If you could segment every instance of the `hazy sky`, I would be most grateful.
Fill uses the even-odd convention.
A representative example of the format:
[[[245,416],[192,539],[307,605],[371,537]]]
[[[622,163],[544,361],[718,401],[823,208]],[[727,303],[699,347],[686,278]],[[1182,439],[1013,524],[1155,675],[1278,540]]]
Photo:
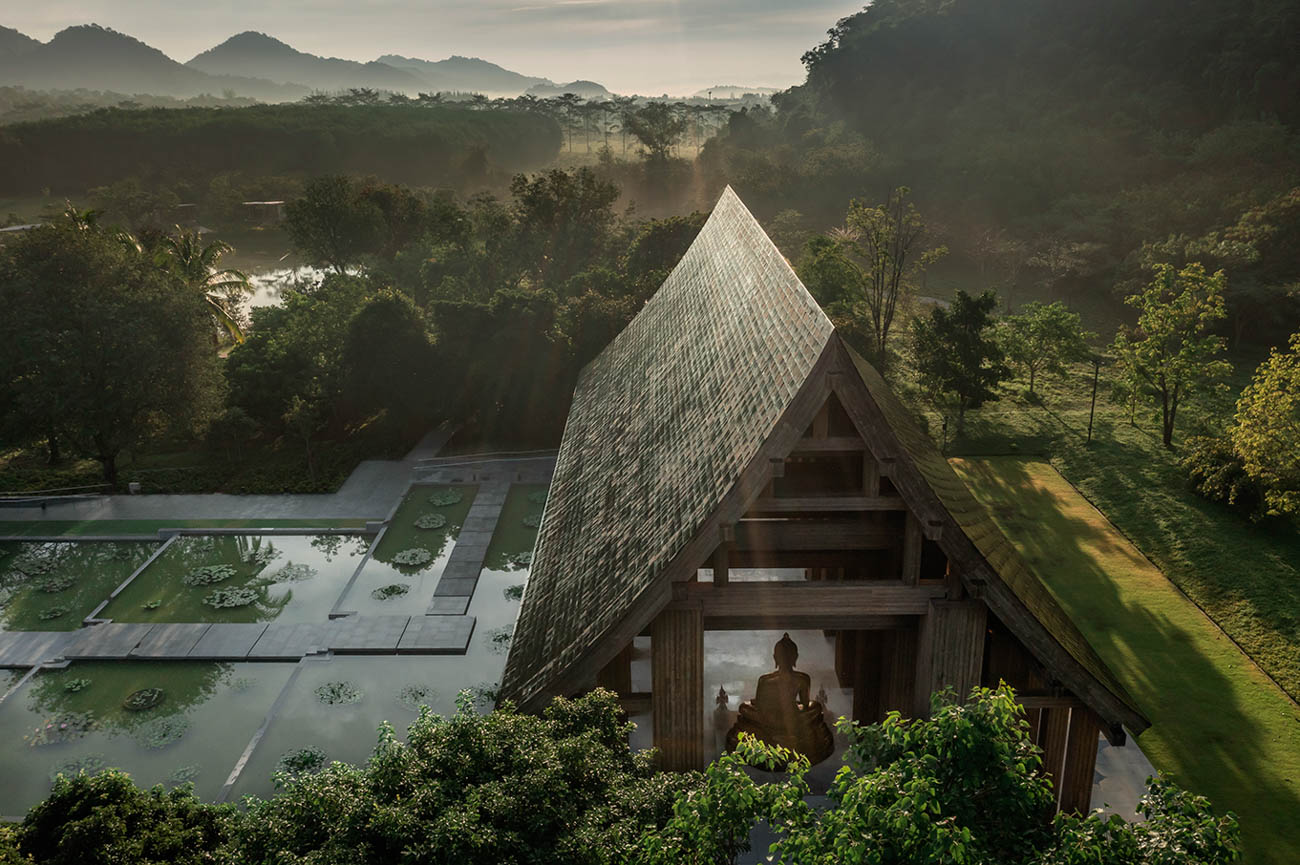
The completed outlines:
[[[451,54],[483,57],[519,72],[563,81],[592,78],[619,92],[680,94],[714,84],[787,86],[802,80],[801,53],[820,42],[836,20],[861,8],[866,0],[460,0],[224,0],[218,3],[185,0],[38,0],[6,3],[0,22],[43,41],[65,26],[93,22],[137,37],[182,62],[239,31],[261,30],[309,53],[367,61],[387,52],[438,60]]]

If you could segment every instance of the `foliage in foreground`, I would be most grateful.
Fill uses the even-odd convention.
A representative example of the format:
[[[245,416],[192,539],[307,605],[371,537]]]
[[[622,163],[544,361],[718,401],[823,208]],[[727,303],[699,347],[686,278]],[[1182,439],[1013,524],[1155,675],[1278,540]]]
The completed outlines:
[[[276,863],[280,865],[362,865],[366,863],[623,863],[641,865],[728,863],[748,848],[751,829],[762,819],[779,832],[774,861],[812,865],[835,863],[1013,865],[1217,865],[1238,860],[1237,819],[1215,816],[1206,800],[1154,779],[1140,809],[1147,821],[1130,824],[1117,817],[1052,816],[1053,796],[1023,714],[1010,691],[976,690],[966,707],[936,697],[932,719],[903,721],[897,714],[869,728],[841,721],[851,744],[824,808],[808,800],[807,760],[747,739],[736,754],[721,756],[703,775],[656,772],[647,753],[630,753],[617,700],[609,691],[552,703],[541,718],[507,709],[479,716],[466,696],[450,719],[423,712],[403,745],[385,725],[371,761],[361,768],[336,763],[316,774],[278,774],[281,793],[268,800],[248,799],[246,811],[203,804],[188,791],[140,790],[120,771],[58,779],[54,792],[13,832],[0,835],[0,863]]]
[[[1153,779],[1140,807],[1146,822],[1130,823],[1115,817],[1059,815],[1051,821],[1053,798],[1050,782],[1039,773],[1040,755],[1028,737],[1028,723],[1010,691],[975,690],[967,706],[957,706],[937,694],[932,719],[903,720],[894,712],[881,724],[864,727],[842,721],[839,730],[851,739],[846,761],[829,790],[830,805],[822,810],[808,801],[807,762],[800,756],[747,739],[736,753],[721,756],[706,772],[704,786],[682,796],[667,827],[642,839],[639,861],[647,865],[727,863],[746,848],[750,829],[762,820],[781,836],[772,846],[774,861],[804,865],[850,863],[925,865],[931,863],[1078,865],[1160,865],[1233,862],[1239,859],[1238,821],[1231,815],[1216,817],[1205,799],[1182,791],[1164,779]],[[757,783],[747,766],[789,774],[767,783]]]
[[[634,754],[627,748],[628,725],[621,720],[618,702],[609,692],[597,692],[579,699],[554,701],[541,718],[503,709],[481,717],[463,697],[459,713],[447,719],[425,712],[411,727],[408,744],[398,743],[391,728],[383,727],[373,759],[364,768],[335,764],[319,774],[287,780],[282,794],[267,800],[251,800],[231,848],[235,859],[244,862],[310,863],[314,865],[410,862],[599,864],[622,861],[645,831],[665,822],[678,792],[696,785],[699,776],[656,773],[647,754]]]

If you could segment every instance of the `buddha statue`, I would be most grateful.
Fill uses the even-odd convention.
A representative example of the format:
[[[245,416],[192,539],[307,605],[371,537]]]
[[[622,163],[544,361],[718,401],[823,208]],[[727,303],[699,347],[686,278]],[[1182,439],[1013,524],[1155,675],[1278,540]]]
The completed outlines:
[[[741,733],[747,733],[768,744],[796,751],[815,764],[827,758],[834,750],[833,736],[823,716],[824,710],[821,703],[810,699],[810,676],[794,669],[798,654],[798,647],[786,632],[774,648],[775,670],[760,677],[754,698],[740,705],[737,720],[727,734],[727,750],[735,750]]]

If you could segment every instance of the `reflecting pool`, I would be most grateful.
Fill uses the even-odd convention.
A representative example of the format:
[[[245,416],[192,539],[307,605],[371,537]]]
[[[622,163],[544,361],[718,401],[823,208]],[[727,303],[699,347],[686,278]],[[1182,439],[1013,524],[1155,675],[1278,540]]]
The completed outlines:
[[[77,629],[85,617],[149,557],[159,544],[149,542],[6,542],[0,543],[0,629],[14,631],[48,631]]]

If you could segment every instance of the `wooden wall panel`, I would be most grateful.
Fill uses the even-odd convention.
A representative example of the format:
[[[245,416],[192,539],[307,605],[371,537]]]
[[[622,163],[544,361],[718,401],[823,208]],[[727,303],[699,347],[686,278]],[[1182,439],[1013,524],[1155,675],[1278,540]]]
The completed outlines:
[[[597,686],[610,690],[621,696],[631,693],[631,670],[632,644],[629,643],[604,667],[597,673],[596,680]]]
[[[651,627],[652,707],[653,741],[659,752],[660,767],[669,771],[683,771],[704,768],[703,647],[703,618],[700,609],[666,609],[657,616]]]
[[[1077,707],[1072,709],[1063,770],[1059,787],[1058,803],[1059,811],[1086,814],[1090,807],[1100,729],[1096,715],[1087,708]]]
[[[1051,780],[1057,795],[1058,807],[1060,799],[1060,783],[1068,741],[1070,709],[1061,708],[1042,709],[1038,745],[1043,751],[1043,771]]]
[[[914,702],[914,712],[921,717],[929,715],[930,694],[950,686],[960,700],[964,701],[973,687],[981,683],[986,630],[986,607],[979,600],[957,601],[931,601],[929,613],[921,618],[918,640]]]

